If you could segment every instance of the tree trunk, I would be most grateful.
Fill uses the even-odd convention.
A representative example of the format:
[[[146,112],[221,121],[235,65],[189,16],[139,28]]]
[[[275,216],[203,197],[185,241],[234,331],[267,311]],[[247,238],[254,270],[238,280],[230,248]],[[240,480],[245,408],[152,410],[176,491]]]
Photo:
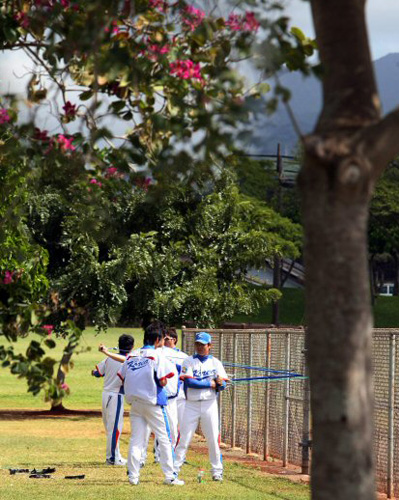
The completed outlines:
[[[394,288],[394,295],[397,296],[399,295],[399,258],[398,254],[394,252],[393,255],[395,269]]]
[[[394,111],[381,120],[380,108],[368,43],[365,15],[365,0],[311,0],[312,13],[321,62],[323,66],[323,109],[313,134],[303,138],[305,162],[299,177],[302,198],[305,239],[304,249],[306,276],[306,319],[308,327],[308,355],[311,391],[313,433],[312,480],[312,497],[318,500],[374,500],[376,496],[374,475],[372,366],[371,361],[372,323],[367,262],[367,226],[369,201],[377,179],[390,160],[398,153],[399,111]]]
[[[312,497],[318,500],[371,500],[375,498],[372,413],[373,405],[371,351],[372,329],[368,273],[367,239],[368,197],[367,190],[356,195],[353,191],[340,183],[330,168],[307,156],[301,176],[305,233],[306,313],[313,430]]]

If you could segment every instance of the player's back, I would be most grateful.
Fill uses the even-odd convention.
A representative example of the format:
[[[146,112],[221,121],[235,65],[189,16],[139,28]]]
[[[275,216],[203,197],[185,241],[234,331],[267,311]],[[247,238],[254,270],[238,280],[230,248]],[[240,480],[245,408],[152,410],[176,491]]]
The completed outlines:
[[[121,363],[110,358],[106,358],[99,363],[96,368],[101,377],[103,377],[103,390],[108,392],[123,393],[123,389],[122,382],[118,376],[118,373],[121,367]]]

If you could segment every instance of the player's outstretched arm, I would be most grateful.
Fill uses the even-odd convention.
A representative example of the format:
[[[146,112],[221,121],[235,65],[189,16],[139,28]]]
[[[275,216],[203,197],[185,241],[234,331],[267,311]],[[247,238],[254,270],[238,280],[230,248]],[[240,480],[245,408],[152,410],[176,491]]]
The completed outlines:
[[[101,352],[112,359],[113,359],[123,364],[126,359],[126,357],[120,354],[110,352],[104,344],[100,344],[99,347],[99,351]]]

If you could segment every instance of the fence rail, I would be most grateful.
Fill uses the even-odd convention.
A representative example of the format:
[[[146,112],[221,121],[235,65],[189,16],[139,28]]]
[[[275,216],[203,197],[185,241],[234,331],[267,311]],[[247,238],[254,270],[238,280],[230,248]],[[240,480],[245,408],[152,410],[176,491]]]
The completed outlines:
[[[310,423],[310,392],[305,359],[306,347],[306,337],[304,328],[282,329],[208,329],[213,338],[212,353],[225,363],[228,374],[235,379],[253,376],[254,372],[249,367],[262,367],[273,370],[284,370],[301,374],[303,378],[286,378],[282,380],[266,380],[262,383],[234,384],[221,394],[219,409],[222,441],[234,448],[238,446],[247,452],[261,455],[265,461],[270,457],[281,459],[284,466],[289,463],[300,466],[304,474],[309,474],[311,432]],[[374,329],[373,334],[374,382],[375,390],[375,430],[374,443],[378,489],[387,494],[389,499],[399,495],[399,385],[394,382],[399,375],[398,348],[396,339],[399,334],[399,329]],[[199,329],[183,328],[182,333],[183,350],[189,353],[194,351],[194,335]]]

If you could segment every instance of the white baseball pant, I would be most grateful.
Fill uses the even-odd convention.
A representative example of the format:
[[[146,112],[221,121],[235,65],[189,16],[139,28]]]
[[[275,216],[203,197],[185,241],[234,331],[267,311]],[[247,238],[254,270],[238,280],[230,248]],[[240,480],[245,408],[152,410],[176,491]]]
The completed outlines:
[[[119,446],[119,438],[122,431],[123,425],[124,399],[124,395],[115,392],[103,391],[102,398],[102,416],[107,438],[106,445],[106,459],[112,461],[121,459],[121,456]]]
[[[172,446],[175,448],[177,442],[178,434],[178,416],[177,403],[176,398],[168,399],[168,404],[165,408],[167,413],[170,429]],[[151,433],[151,429],[148,427],[145,440],[145,444],[141,458],[141,462],[145,463],[147,458],[148,444]],[[159,444],[156,438],[154,440],[154,457],[156,461],[160,461]]]
[[[174,468],[173,450],[171,440],[169,423],[165,407],[151,404],[137,398],[133,398],[131,405],[130,418],[132,432],[129,447],[128,463],[127,464],[129,476],[134,479],[139,478],[141,458],[144,446],[146,446],[147,430],[149,426],[159,443],[160,459],[160,464],[166,479],[170,480],[175,477]]]
[[[213,400],[193,401],[186,400],[183,419],[180,423],[180,440],[175,451],[175,471],[178,473],[185,460],[186,453],[194,433],[201,421],[201,428],[207,441],[210,461],[212,469],[212,474],[223,474],[223,467],[219,444],[219,424],[217,399],[211,399]]]

